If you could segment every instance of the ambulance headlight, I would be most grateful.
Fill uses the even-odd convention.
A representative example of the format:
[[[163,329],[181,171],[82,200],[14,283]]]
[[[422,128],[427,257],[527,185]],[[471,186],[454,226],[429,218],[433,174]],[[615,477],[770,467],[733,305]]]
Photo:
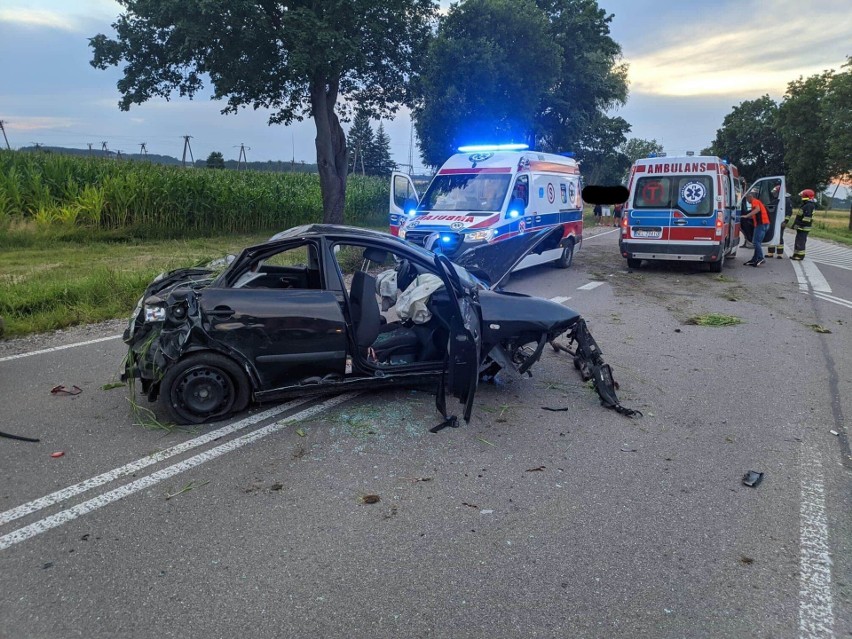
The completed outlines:
[[[465,235],[465,241],[471,242],[490,241],[494,237],[496,233],[494,229],[484,229],[486,230],[481,230],[470,232]]]
[[[510,218],[516,218],[520,216],[520,212],[516,210],[510,210],[508,213]]]
[[[406,235],[406,230],[402,227],[400,227],[398,233],[398,237],[401,239],[405,239]]]
[[[449,243],[453,240],[452,236],[447,235],[443,235],[442,237],[441,235],[441,241],[444,243]]]
[[[415,216],[416,212],[416,208],[413,208],[409,210],[405,213],[410,217],[411,217]]]

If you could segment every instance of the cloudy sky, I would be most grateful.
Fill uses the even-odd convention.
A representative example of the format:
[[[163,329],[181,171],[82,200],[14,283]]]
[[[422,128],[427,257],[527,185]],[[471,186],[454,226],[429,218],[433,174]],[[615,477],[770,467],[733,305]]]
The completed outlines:
[[[615,16],[610,28],[630,68],[630,98],[618,113],[633,125],[632,136],[660,141],[670,154],[702,149],[711,142],[717,129],[732,106],[767,93],[780,100],[789,81],[829,69],[838,69],[852,51],[852,27],[848,0],[717,0],[713,2],[650,0],[599,0],[599,5]],[[40,144],[86,148],[88,143],[127,153],[138,152],[143,141],[149,152],[181,157],[184,135],[192,135],[191,146],[195,158],[204,158],[213,150],[235,160],[241,143],[246,145],[249,160],[292,159],[314,162],[314,128],[310,121],[288,126],[267,127],[265,112],[246,110],[236,115],[220,116],[221,104],[208,99],[208,90],[193,100],[152,101],[123,113],[117,108],[119,71],[92,69],[87,39],[98,33],[107,33],[121,7],[111,0],[0,0],[0,113],[12,148]],[[409,162],[411,125],[405,112],[385,125],[391,137],[392,152],[397,163]],[[416,169],[420,163],[416,150],[413,154]]]

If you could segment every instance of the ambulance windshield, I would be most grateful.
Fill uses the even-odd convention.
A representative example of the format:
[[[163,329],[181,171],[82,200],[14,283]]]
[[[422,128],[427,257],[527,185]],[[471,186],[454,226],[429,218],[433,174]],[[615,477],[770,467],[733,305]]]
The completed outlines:
[[[634,190],[633,209],[678,209],[687,215],[701,216],[708,215],[713,212],[712,206],[713,202],[712,177],[703,175],[680,175],[676,176],[664,176],[644,177],[639,179]]]
[[[509,173],[501,174],[465,173],[467,174],[439,175],[435,177],[424,196],[418,209],[432,211],[460,211],[469,212],[474,215],[491,213],[501,210],[511,177]]]

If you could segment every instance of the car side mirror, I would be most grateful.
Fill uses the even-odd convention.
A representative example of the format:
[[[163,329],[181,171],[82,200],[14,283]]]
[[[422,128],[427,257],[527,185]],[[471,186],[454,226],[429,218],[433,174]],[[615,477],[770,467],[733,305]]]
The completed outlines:
[[[508,207],[506,217],[511,218],[517,218],[523,216],[525,212],[525,204],[523,198],[516,197],[511,200]]]
[[[409,196],[404,202],[403,207],[403,211],[406,216],[413,217],[416,213],[418,202],[415,198]]]

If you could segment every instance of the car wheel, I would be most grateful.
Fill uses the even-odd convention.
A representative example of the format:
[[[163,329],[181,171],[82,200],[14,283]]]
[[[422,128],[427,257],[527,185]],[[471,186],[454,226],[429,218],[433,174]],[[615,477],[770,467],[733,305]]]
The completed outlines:
[[[554,265],[558,268],[567,269],[573,264],[574,244],[573,239],[568,241],[568,242],[564,248],[560,258],[554,261]]]
[[[627,262],[628,268],[635,269],[636,269],[640,268],[642,261],[641,259],[631,258],[627,258]]]
[[[181,424],[197,424],[225,417],[232,412],[242,410],[247,406],[249,398],[249,381],[246,375],[232,359],[216,353],[205,352],[188,355],[167,371],[161,383],[160,402],[173,420]]]

